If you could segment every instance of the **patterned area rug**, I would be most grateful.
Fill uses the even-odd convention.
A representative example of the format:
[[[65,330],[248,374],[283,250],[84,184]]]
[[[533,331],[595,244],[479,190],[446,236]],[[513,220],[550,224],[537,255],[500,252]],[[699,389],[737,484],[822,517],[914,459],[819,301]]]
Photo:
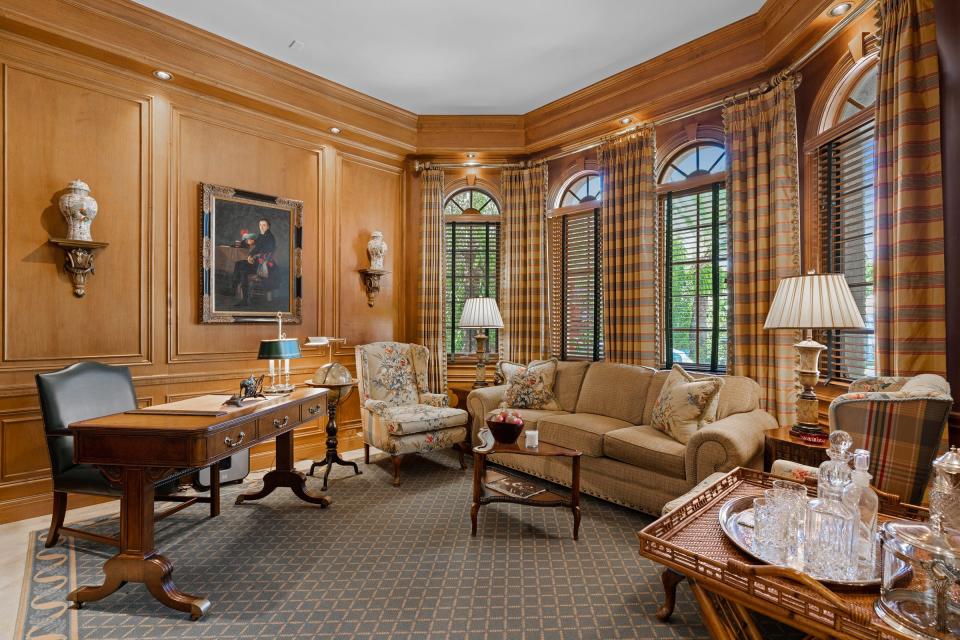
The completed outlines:
[[[499,504],[482,507],[477,538],[470,537],[470,472],[461,472],[454,456],[441,453],[404,461],[402,487],[392,487],[386,463],[366,465],[363,476],[337,467],[328,492],[334,503],[326,510],[300,502],[287,490],[279,490],[264,500],[234,506],[233,497],[258,482],[224,488],[222,515],[209,520],[205,504],[189,508],[159,523],[156,535],[158,549],[175,563],[174,581],[185,592],[204,595],[213,603],[206,617],[192,623],[186,614],[164,608],[139,584],[128,584],[109,597],[78,610],[68,608],[65,595],[79,585],[101,583],[101,565],[114,552],[106,546],[71,539],[44,550],[45,530],[32,533],[17,638],[29,638],[165,638],[439,639],[708,638],[689,590],[682,584],[672,623],[663,625],[653,616],[662,599],[659,566],[639,556],[636,531],[652,521],[647,515],[585,497],[579,542],[571,539],[572,519],[569,511]],[[115,533],[117,519],[103,519],[91,527]],[[319,494],[320,480],[309,480],[311,490]],[[777,632],[764,637],[788,637]]]

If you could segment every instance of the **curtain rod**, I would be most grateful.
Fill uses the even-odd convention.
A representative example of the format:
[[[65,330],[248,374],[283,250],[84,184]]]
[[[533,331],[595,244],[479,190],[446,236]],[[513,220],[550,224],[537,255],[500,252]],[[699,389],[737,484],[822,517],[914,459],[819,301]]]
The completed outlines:
[[[821,50],[843,30],[869,8],[875,5],[877,0],[866,0],[845,16],[819,39],[799,58],[773,77],[785,77],[795,72]],[[758,92],[758,87],[728,97],[695,107],[682,112],[664,117],[649,124],[660,126],[688,118],[723,106],[725,100],[737,100]],[[539,162],[547,162],[585,151],[599,146],[610,135],[609,133],[584,143],[572,149],[559,152],[538,159]],[[464,163],[444,163],[436,164],[426,163],[432,168],[514,168],[523,166],[523,163],[487,163],[481,164],[462,162]],[[415,166],[417,171],[427,167],[418,161]],[[760,88],[761,93],[770,87],[765,82]],[[647,125],[641,124],[631,127],[628,131]]]

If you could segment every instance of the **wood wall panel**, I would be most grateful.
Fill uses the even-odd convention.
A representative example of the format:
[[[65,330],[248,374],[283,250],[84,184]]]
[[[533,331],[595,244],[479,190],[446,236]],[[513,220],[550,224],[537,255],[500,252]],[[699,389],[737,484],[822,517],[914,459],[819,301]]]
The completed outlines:
[[[337,216],[338,229],[336,246],[338,270],[339,293],[336,314],[337,336],[346,338],[350,344],[361,344],[383,340],[391,340],[402,333],[400,329],[401,316],[397,311],[398,299],[395,294],[404,275],[402,259],[404,240],[401,234],[403,205],[403,173],[400,169],[341,153],[338,158],[338,191],[339,197]],[[382,231],[388,247],[383,268],[391,273],[381,277],[381,288],[372,307],[368,306],[365,292],[358,269],[370,266],[365,248],[374,230]]]
[[[146,360],[147,280],[150,252],[142,238],[150,225],[146,176],[149,142],[149,100],[116,92],[108,92],[41,75],[30,70],[6,66],[5,101],[6,200],[4,210],[4,297],[3,366],[42,361],[62,361],[77,357]],[[66,225],[57,203],[70,180],[84,178],[100,206],[92,227],[93,239],[112,242],[96,256],[96,274],[90,278],[84,299],[73,296],[70,280],[63,271],[64,252],[48,242],[48,237],[66,237]],[[91,319],[89,309],[111,309]]]
[[[199,183],[206,182],[304,201],[304,229],[302,259],[304,279],[303,324],[288,327],[291,335],[317,335],[317,288],[315,280],[320,248],[317,230],[320,213],[320,168],[322,149],[295,146],[254,132],[240,130],[229,124],[198,119],[175,111],[172,131],[177,156],[173,159],[176,170],[177,207],[173,234],[177,280],[176,291],[177,342],[171,361],[208,358],[212,355],[254,358],[260,339],[275,337],[275,324],[248,324],[226,325],[199,324],[200,302],[199,251],[200,206]]]
[[[135,73],[116,56],[82,56],[82,48],[40,33],[5,30],[9,16],[0,11],[0,51],[3,158],[0,268],[3,281],[0,369],[0,522],[49,513],[51,481],[33,374],[87,358],[130,365],[140,404],[152,404],[200,394],[237,390],[239,380],[266,367],[255,359],[259,339],[274,336],[275,324],[207,325],[199,324],[199,182],[212,182],[304,201],[303,266],[303,323],[284,327],[289,337],[342,334],[351,340],[332,356],[352,369],[356,341],[399,338],[403,318],[393,288],[404,271],[403,211],[404,171],[393,140],[373,149],[370,132],[391,110],[364,115],[365,141],[333,137],[327,130],[309,126],[312,117],[286,118],[280,109],[257,108],[254,92],[232,102],[226,92],[159,82]],[[75,298],[62,269],[63,254],[47,244],[47,235],[64,235],[65,227],[56,204],[62,189],[76,177],[88,182],[100,205],[93,227],[93,238],[111,243],[96,259],[96,270],[82,299]],[[390,246],[384,291],[370,310],[355,269],[366,265],[365,245],[373,228],[383,230]],[[322,459],[326,440],[324,418],[296,429],[296,459]],[[358,403],[354,396],[341,408],[341,452],[361,446]],[[302,358],[293,362],[294,380],[300,384],[331,357],[326,349],[304,349]],[[273,443],[251,450],[253,469],[274,465]],[[384,129],[408,130],[411,123],[403,116]],[[101,4],[120,11],[120,4],[105,0]],[[91,503],[82,497],[70,506]],[[44,16],[55,23],[56,12]]]
[[[42,478],[49,473],[49,461],[37,456],[33,452],[46,446],[42,434],[42,420],[38,413],[27,413],[20,415],[11,415],[0,417],[0,482],[21,482],[25,480]]]

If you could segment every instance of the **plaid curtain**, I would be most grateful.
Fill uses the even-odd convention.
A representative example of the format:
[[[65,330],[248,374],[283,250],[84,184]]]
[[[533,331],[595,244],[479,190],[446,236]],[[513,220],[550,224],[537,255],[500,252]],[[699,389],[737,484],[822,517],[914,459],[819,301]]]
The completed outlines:
[[[445,393],[447,386],[446,350],[444,317],[445,305],[445,268],[443,208],[444,172],[438,169],[427,169],[421,172],[420,180],[421,194],[421,264],[418,290],[419,300],[418,326],[420,343],[428,349],[431,355],[428,371],[428,380],[430,391],[436,393]]]
[[[504,254],[501,281],[502,312],[504,327],[501,337],[501,353],[507,360],[524,363],[545,357],[548,350],[548,337],[546,295],[547,274],[544,255],[547,182],[547,164],[540,164],[529,168],[504,169],[502,173],[502,187],[504,202],[502,217],[503,248]]]
[[[727,186],[732,245],[730,252],[731,327],[727,369],[733,374],[750,377],[759,383],[764,393],[763,407],[777,418],[782,427],[794,424],[796,415],[795,349],[796,331],[766,331],[762,328],[780,279],[800,274],[799,192],[795,92],[799,79],[790,75],[780,79],[770,91],[738,101],[727,101],[723,113],[728,161]]]
[[[875,268],[877,359],[878,375],[910,376],[922,373],[946,373],[945,332],[944,230],[941,161],[940,105],[934,10],[934,0],[883,0],[879,6],[881,23],[876,131],[877,174],[876,185],[876,264]]]
[[[659,339],[660,335],[658,280],[658,221],[655,176],[655,135],[652,127],[644,127],[639,130],[604,142],[598,149],[598,160],[602,179],[601,240],[603,273],[604,353],[608,361],[657,367],[660,363]]]

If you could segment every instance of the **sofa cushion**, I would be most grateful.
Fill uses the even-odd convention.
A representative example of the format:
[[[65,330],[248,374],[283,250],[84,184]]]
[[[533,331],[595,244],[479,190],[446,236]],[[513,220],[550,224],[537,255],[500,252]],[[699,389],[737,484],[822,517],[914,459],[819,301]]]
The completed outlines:
[[[536,361],[527,366],[518,366],[512,363],[502,363],[502,369],[506,375],[508,387],[504,395],[504,399],[508,407],[553,410],[561,409],[553,390],[556,377],[558,360],[554,359],[544,361]]]
[[[540,420],[538,428],[540,440],[552,444],[578,450],[585,455],[597,457],[603,456],[603,440],[604,434],[610,431],[623,428],[630,425],[624,421],[598,414],[576,413],[572,414],[544,417]]]
[[[642,423],[645,402],[649,385],[654,373],[652,368],[616,363],[594,362],[589,367],[584,378],[576,408],[576,413],[598,414],[618,419],[632,425]]]
[[[574,412],[576,407],[582,384],[587,370],[590,365],[590,361],[559,361],[554,386],[554,393],[561,409],[568,412]]]
[[[464,425],[468,420],[468,413],[461,409],[446,407],[439,407],[423,404],[410,404],[412,405],[388,406],[383,409],[381,417],[385,423],[387,433],[394,435],[406,435],[449,428]]]
[[[743,376],[719,376],[724,382],[717,401],[716,419],[721,420],[731,415],[748,412],[759,407],[760,392],[759,385],[751,379]],[[648,391],[645,406],[644,416],[640,424],[652,424],[652,411],[656,405],[656,401],[671,370],[659,370],[653,376]],[[688,372],[693,378],[698,378],[704,375],[696,372]]]
[[[519,414],[524,421],[526,428],[536,428],[540,421],[545,417],[568,415],[566,411],[555,410],[525,409],[511,409],[515,414]],[[499,407],[489,412],[486,417],[487,420],[493,415],[500,412]]]
[[[655,472],[681,479],[686,478],[685,465],[685,457],[686,446],[648,425],[627,427],[607,432],[603,440],[603,453],[607,457]]]
[[[667,378],[659,395],[652,416],[651,427],[668,434],[681,443],[686,444],[694,433],[707,423],[715,420],[719,393],[724,381],[715,375],[695,379],[684,371],[680,366],[675,364]]]
[[[717,421],[723,419],[731,415],[749,412],[759,408],[760,390],[758,383],[748,377],[740,376],[723,376],[724,384],[720,392],[716,416]]]

